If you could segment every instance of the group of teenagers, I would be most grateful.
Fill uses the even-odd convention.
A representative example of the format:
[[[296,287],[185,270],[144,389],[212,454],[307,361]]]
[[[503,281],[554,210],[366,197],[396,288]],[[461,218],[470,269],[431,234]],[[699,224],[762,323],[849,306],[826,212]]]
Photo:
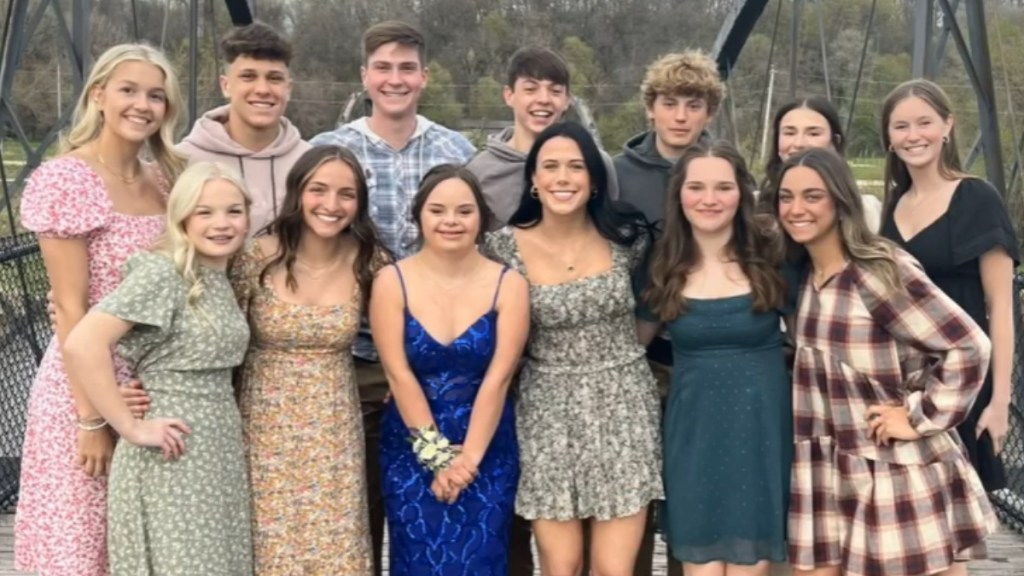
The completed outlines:
[[[905,82],[888,94],[880,114],[886,159],[884,202],[860,194],[843,154],[846,139],[833,105],[816,96],[787,103],[774,116],[766,177],[759,184],[732,144],[712,140],[707,129],[726,92],[713,60],[696,50],[662,56],[647,68],[640,91],[650,126],[612,159],[582,126],[561,120],[571,102],[569,67],[556,52],[524,47],[510,59],[503,94],[515,121],[478,152],[465,137],[416,113],[427,78],[424,36],[409,24],[388,20],[364,34],[362,82],[372,104],[371,114],[305,141],[284,115],[291,89],[290,45],[261,22],[233,29],[222,39],[224,106],[206,113],[180,143],[173,144],[183,103],[176,74],[160,51],[139,44],[112,46],[93,65],[59,156],[40,165],[22,191],[21,223],[37,235],[49,278],[56,334],[38,370],[29,401],[15,532],[15,567],[45,576],[379,575],[386,516],[390,575],[532,575],[535,543],[541,573],[550,576],[651,574],[655,532],[667,542],[670,573],[691,576],[761,576],[787,564],[795,574],[867,576],[963,575],[997,525],[987,494],[1006,485],[999,454],[1007,435],[1013,349],[1012,280],[1019,247],[1005,204],[993,186],[961,171],[950,102],[938,86],[924,79]]]

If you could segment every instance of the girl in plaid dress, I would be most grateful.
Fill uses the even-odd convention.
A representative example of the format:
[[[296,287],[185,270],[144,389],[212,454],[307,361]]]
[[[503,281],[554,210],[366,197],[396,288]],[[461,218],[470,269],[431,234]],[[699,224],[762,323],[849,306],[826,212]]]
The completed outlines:
[[[997,526],[990,504],[953,428],[966,416],[984,380],[991,351],[989,340],[975,322],[930,281],[910,255],[869,231],[854,180],[845,162],[829,150],[813,149],[792,157],[783,165],[776,207],[793,258],[807,263],[795,324],[794,407],[795,448],[788,527],[790,561],[798,574],[864,576],[911,576],[966,574],[964,561],[984,556],[984,539]]]

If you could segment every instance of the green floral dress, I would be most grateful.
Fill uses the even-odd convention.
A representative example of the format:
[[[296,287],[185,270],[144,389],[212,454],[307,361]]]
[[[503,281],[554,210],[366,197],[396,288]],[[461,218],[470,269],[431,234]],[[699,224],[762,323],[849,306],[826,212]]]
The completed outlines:
[[[167,257],[145,252],[133,255],[125,264],[123,282],[97,305],[96,309],[135,324],[120,341],[116,351],[131,364],[152,401],[147,418],[174,417],[183,419],[190,428],[184,456],[174,461],[164,461],[159,449],[143,448],[121,440],[115,449],[108,491],[108,546],[112,576],[172,575],[245,576],[253,574],[249,493],[240,419],[231,384],[231,370],[242,363],[249,339],[249,330],[224,272],[201,268],[203,292],[194,306],[186,306],[186,284]]]

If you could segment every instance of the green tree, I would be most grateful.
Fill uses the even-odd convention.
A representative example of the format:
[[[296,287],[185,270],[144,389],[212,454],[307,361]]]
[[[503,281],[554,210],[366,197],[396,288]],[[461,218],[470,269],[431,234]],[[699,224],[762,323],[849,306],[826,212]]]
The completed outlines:
[[[488,76],[479,79],[471,90],[468,111],[468,117],[475,120],[492,120],[507,119],[510,115],[502,95],[502,85],[492,78]]]
[[[570,71],[572,88],[573,92],[587,100],[594,100],[598,94],[597,86],[600,75],[600,69],[594,57],[594,50],[583,40],[576,36],[569,36],[562,44],[562,54],[568,64]]]
[[[451,128],[457,129],[459,120],[463,115],[463,105],[456,100],[455,91],[452,75],[446,68],[436,61],[429,62],[430,80],[427,86],[423,91],[419,105],[420,112],[434,121]]]

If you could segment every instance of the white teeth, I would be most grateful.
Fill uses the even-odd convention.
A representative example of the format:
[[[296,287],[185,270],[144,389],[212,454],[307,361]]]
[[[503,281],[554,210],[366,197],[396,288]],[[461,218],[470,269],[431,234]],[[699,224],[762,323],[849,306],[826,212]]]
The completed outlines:
[[[149,124],[149,120],[145,118],[135,117],[129,116],[124,118],[132,123],[141,125],[145,125]]]
[[[531,113],[532,116],[547,119],[554,115],[550,112],[546,111],[536,111]]]
[[[274,106],[272,103],[260,102],[251,102],[253,103],[249,103],[254,107],[268,109]]]
[[[552,192],[552,196],[561,201],[566,201],[572,199],[575,194],[574,192]]]
[[[340,217],[324,215],[325,214],[314,214],[318,219],[322,221],[331,223],[335,223],[341,220]]]

